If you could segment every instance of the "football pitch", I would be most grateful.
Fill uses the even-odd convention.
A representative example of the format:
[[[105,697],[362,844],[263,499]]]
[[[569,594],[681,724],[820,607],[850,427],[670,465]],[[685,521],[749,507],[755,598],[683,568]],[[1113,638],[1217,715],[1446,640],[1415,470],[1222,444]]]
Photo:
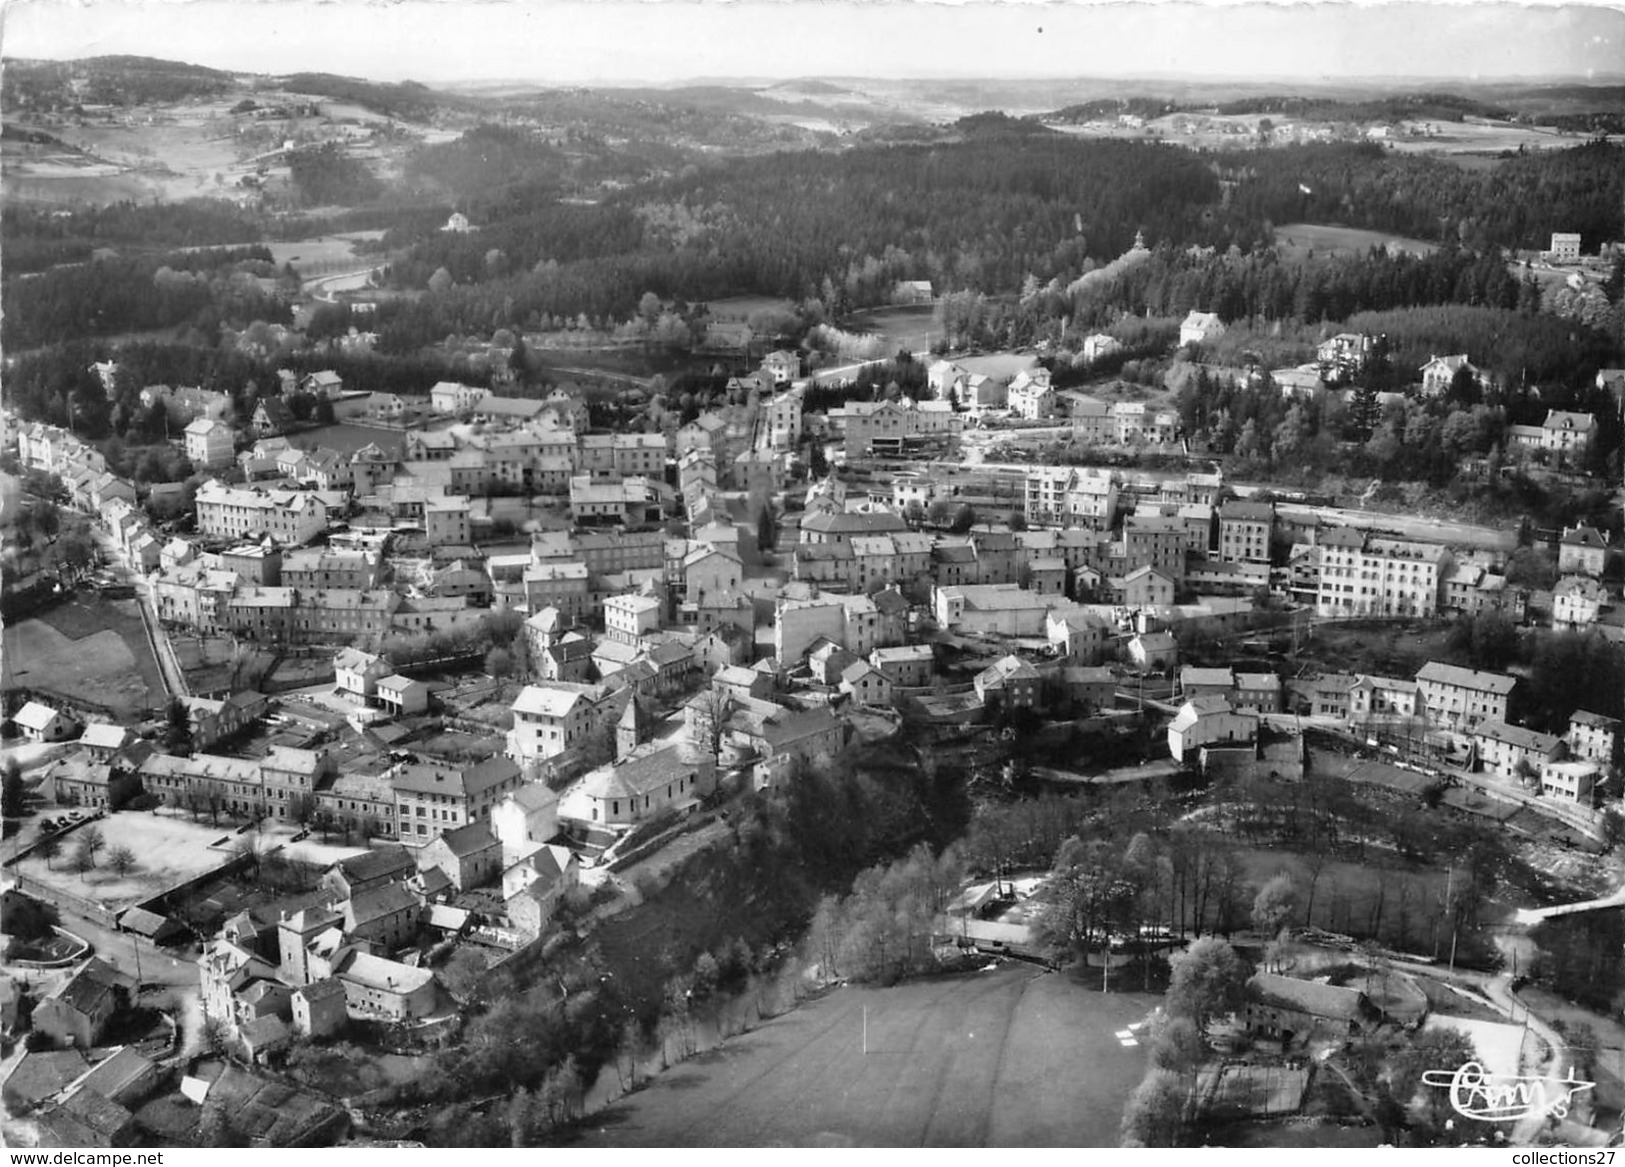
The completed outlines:
[[[1067,975],[1012,963],[987,972],[918,981],[886,989],[842,988],[663,1073],[651,1085],[584,1121],[580,1146],[844,1147],[848,1146],[1015,1147],[1116,1147],[1124,1103],[1145,1072],[1146,1044],[1119,1036],[1145,1020],[1160,998],[1137,994],[1101,994]]]

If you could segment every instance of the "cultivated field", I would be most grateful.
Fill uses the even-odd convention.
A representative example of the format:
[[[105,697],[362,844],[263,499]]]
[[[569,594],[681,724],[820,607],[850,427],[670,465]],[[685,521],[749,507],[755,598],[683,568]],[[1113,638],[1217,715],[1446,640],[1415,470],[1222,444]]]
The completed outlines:
[[[1083,1147],[1116,1146],[1124,1102],[1145,1071],[1145,1048],[1124,1046],[1114,1034],[1145,1019],[1158,1000],[1146,995],[1100,994],[1062,974],[1049,974],[1025,965],[1005,965],[993,971],[917,982],[888,989],[844,988],[663,1073],[649,1088],[590,1119],[581,1143],[593,1146],[793,1146]]]
[[[145,899],[181,881],[200,875],[228,860],[239,838],[233,826],[197,823],[178,817],[126,811],[105,816],[96,822],[103,833],[105,848],[97,854],[97,865],[82,877],[74,868],[73,855],[86,828],[82,826],[60,838],[62,854],[49,863],[33,854],[18,864],[16,870],[43,883],[116,910]],[[126,877],[119,877],[107,865],[107,854],[120,845],[128,846],[136,855],[137,865]]]
[[[1438,248],[1434,244],[1388,233],[1329,225],[1294,223],[1275,228],[1276,248],[1293,259],[1299,259],[1312,249],[1317,255],[1345,253],[1362,254],[1374,246],[1388,247],[1423,256],[1433,253]]]
[[[3,673],[0,678],[3,685],[45,689],[115,709],[133,721],[148,709],[164,707],[166,696],[162,678],[147,641],[136,601],[79,597],[50,609],[39,616],[19,621],[4,628]]]

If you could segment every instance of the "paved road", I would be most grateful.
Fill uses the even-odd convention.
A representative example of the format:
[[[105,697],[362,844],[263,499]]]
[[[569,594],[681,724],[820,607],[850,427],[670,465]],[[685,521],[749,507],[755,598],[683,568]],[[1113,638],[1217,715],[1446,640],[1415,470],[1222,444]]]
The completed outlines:
[[[1581,912],[1625,906],[1625,885],[1608,895],[1577,902],[1541,908],[1524,908],[1517,911],[1514,918],[1516,923],[1523,926],[1533,926],[1545,920]]]

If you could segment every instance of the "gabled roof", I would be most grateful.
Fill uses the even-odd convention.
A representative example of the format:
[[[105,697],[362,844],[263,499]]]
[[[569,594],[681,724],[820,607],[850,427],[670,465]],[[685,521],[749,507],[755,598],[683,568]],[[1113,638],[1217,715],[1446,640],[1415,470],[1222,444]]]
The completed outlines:
[[[1366,1014],[1369,1007],[1365,996],[1360,990],[1262,972],[1254,975],[1247,985],[1248,995],[1262,1005],[1283,1008],[1317,1017],[1345,1021],[1357,1020]]]
[[[1553,753],[1563,745],[1562,737],[1545,734],[1499,721],[1483,721],[1472,732],[1472,736],[1498,742],[1516,748],[1542,754]]]
[[[124,727],[107,723],[91,723],[85,727],[80,739],[81,744],[94,748],[121,749],[129,737],[129,731]]]
[[[1570,719],[1571,725],[1578,725],[1589,726],[1601,729],[1617,729],[1620,724],[1619,719],[1584,710],[1577,710],[1572,714]]]
[[[441,834],[439,840],[456,858],[464,859],[501,845],[484,821],[476,821]]]
[[[346,908],[352,928],[405,911],[411,911],[420,907],[420,900],[407,882],[389,882],[363,891],[351,897]]]
[[[38,702],[30,701],[13,716],[14,723],[23,728],[42,731],[48,727],[59,715],[58,711]]]
[[[512,706],[513,712],[534,714],[549,717],[565,717],[581,703],[595,703],[605,695],[602,686],[561,682],[552,682],[547,684],[526,686]]]
[[[670,746],[665,748],[634,755],[623,761],[596,768],[582,780],[580,791],[588,797],[601,798],[628,798],[647,794],[664,785],[672,783],[696,768],[695,764],[685,759],[680,746]]]
[[[1469,669],[1438,662],[1428,662],[1416,675],[1416,681],[1450,685],[1500,695],[1509,694],[1516,685],[1516,678],[1502,674]]]
[[[339,860],[330,867],[328,871],[340,873],[350,882],[370,883],[380,879],[404,878],[414,872],[416,868],[410,852],[401,844],[393,844]]]
[[[1562,534],[1561,543],[1567,546],[1575,546],[1601,550],[1606,550],[1606,541],[1597,529],[1583,524],[1572,528],[1565,527]]]

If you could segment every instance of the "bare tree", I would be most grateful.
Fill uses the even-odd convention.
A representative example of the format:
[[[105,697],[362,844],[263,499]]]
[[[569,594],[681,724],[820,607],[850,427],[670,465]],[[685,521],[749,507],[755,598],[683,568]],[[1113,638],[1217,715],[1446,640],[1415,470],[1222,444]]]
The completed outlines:
[[[703,750],[719,765],[725,740],[728,717],[732,707],[732,702],[727,692],[719,687],[712,687],[705,690],[689,703],[690,717],[688,723],[690,740],[697,747]]]
[[[127,877],[135,868],[137,863],[134,851],[126,845],[119,845],[112,848],[107,855],[110,868],[121,878]]]

